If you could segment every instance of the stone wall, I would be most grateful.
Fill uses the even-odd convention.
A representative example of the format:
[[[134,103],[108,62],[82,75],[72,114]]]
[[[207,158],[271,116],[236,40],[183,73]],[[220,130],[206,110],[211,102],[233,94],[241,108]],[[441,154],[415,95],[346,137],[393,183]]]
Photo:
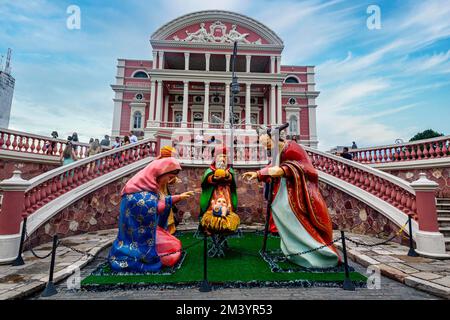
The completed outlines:
[[[419,173],[423,172],[426,173],[428,179],[434,181],[439,184],[439,188],[436,191],[436,197],[443,198],[450,198],[450,167],[440,167],[436,168],[432,168],[410,169],[394,169],[396,170],[379,168],[386,172],[396,176],[409,182],[419,179]]]
[[[118,221],[121,189],[132,175],[129,175],[97,190],[66,208],[37,230],[32,236],[32,245],[51,241],[51,236],[56,233],[61,238],[77,234],[117,227]],[[331,214],[333,222],[333,228],[347,230],[358,234],[389,236],[397,231],[398,227],[378,212],[356,199],[328,185],[321,183],[320,188]],[[237,169],[238,197],[238,213],[243,224],[263,223],[265,218],[266,204],[263,194],[263,184],[247,184],[241,178],[242,173],[248,170]],[[181,171],[179,176],[182,182],[173,189],[174,194],[189,190],[195,191],[195,196],[189,200],[178,204],[178,208],[185,212],[184,221],[189,222],[196,221],[199,213],[200,179],[205,168],[186,168]]]
[[[14,170],[20,170],[22,173],[22,178],[27,180],[60,166],[60,164],[55,164],[32,162],[24,161],[19,159],[15,160],[5,159],[0,158],[0,181],[11,178]]]

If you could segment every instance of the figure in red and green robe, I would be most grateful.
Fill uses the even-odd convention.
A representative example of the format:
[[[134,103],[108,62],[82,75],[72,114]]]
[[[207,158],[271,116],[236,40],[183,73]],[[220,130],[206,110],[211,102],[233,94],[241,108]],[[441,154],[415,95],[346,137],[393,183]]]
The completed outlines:
[[[200,213],[199,217],[200,225],[210,233],[215,234],[228,234],[236,231],[240,223],[240,217],[235,213],[237,206],[237,202],[236,183],[234,170],[228,165],[227,148],[218,145],[215,150],[215,158],[210,166],[203,175],[201,182],[202,191],[200,199]]]

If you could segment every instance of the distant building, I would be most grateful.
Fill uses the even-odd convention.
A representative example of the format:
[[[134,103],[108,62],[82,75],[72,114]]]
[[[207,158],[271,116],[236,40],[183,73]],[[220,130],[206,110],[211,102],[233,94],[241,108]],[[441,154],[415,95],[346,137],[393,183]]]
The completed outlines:
[[[297,66],[285,65],[281,63],[284,46],[282,39],[265,25],[249,17],[232,12],[213,10],[192,13],[180,17],[165,24],[152,35],[150,40],[153,50],[153,60],[144,60],[118,59],[116,83],[111,86],[115,93],[112,136],[123,136],[132,131],[139,135],[149,137],[170,137],[170,133],[188,133],[194,135],[193,130],[203,130],[206,136],[214,135],[216,137],[228,134],[227,129],[234,118],[236,134],[242,137],[256,134],[254,128],[260,125],[274,126],[288,121],[290,125],[286,134],[297,136],[300,143],[317,148],[316,117],[316,99],[319,94],[315,87],[315,75],[314,66]],[[238,42],[238,53],[236,61],[236,71],[241,91],[231,100],[230,94],[231,72],[231,60],[234,42]],[[229,107],[234,104],[232,120]]]
[[[11,75],[11,69],[10,65],[11,55],[11,49],[8,49],[7,57],[5,67],[6,68],[2,69],[2,65],[0,62],[0,127],[4,128],[8,128],[9,124],[11,107],[12,103],[15,81],[15,80]]]

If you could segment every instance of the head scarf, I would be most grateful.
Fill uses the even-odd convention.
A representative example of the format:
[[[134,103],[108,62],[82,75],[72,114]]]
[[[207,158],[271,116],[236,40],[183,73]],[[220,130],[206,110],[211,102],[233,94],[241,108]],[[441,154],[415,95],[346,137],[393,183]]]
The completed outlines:
[[[162,175],[176,170],[181,170],[181,167],[178,161],[172,157],[167,158],[153,160],[149,165],[140,171],[127,182],[121,193],[122,195],[144,191],[149,191],[156,192],[158,188],[157,178]]]
[[[164,147],[160,149],[160,157],[159,155],[158,159],[164,158],[171,157],[176,153],[176,149],[170,146],[164,146]]]

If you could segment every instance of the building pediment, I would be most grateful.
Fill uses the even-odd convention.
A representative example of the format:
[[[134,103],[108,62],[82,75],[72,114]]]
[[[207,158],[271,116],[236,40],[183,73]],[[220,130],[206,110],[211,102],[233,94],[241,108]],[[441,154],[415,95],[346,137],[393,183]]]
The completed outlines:
[[[283,41],[271,29],[259,22],[246,16],[232,12],[215,10],[196,12],[182,16],[164,25],[155,32],[150,39],[153,41],[186,44],[197,44],[201,43],[208,44],[227,44],[231,45],[235,42],[242,44],[253,46],[261,46],[268,45],[283,48]]]

